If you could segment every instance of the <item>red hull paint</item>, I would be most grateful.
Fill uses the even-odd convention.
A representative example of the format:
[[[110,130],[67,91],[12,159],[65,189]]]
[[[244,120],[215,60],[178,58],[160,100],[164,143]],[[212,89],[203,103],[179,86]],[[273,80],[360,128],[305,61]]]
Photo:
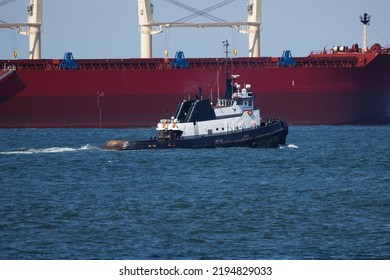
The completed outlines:
[[[82,60],[78,61],[83,67],[79,70],[58,70],[58,61],[50,60],[34,61],[0,61],[0,65],[16,65],[16,71],[0,71],[0,127],[6,128],[23,127],[144,127],[153,126],[162,118],[169,117],[175,113],[175,104],[188,96],[197,94],[199,86],[203,89],[203,98],[212,95],[214,101],[217,97],[219,92],[223,98],[225,78],[223,59],[188,59],[191,65],[190,69],[172,69],[162,60],[154,59],[148,60],[130,59],[113,61],[103,60]],[[236,58],[230,74],[237,74],[241,75],[240,82],[250,83],[263,119],[278,117],[285,119],[290,124],[377,124],[390,123],[390,54],[355,54],[342,56],[320,55],[310,58],[297,58],[298,66],[284,68],[275,66],[276,58],[249,59],[245,58]]]

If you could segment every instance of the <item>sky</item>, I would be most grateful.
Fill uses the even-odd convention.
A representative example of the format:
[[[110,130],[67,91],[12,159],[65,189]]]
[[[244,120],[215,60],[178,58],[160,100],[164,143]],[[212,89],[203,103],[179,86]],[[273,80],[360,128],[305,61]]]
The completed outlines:
[[[383,46],[390,46],[390,0],[263,0],[261,42],[261,56],[280,56],[284,50],[291,50],[293,56],[307,56],[310,52],[339,45],[350,46],[355,43],[362,45],[362,26],[358,17],[365,12],[373,16],[368,31],[368,45],[379,43]],[[44,0],[43,14],[42,59],[62,58],[65,52],[72,52],[75,58],[140,58],[140,38],[138,30],[138,0]],[[237,56],[248,56],[248,37],[230,28],[212,28],[208,29],[190,28],[166,28],[163,33],[153,36],[153,57],[164,57],[164,50],[167,49],[169,53],[168,57],[173,57],[176,51],[183,50],[186,57],[224,57],[222,40],[229,40],[232,48],[238,51]],[[28,38],[10,29],[0,29],[0,59],[13,59],[13,51],[17,50],[19,59],[28,58]],[[173,5],[164,0],[152,0],[154,7],[154,22],[175,21],[192,14],[190,12]],[[247,14],[246,10],[247,0],[236,0],[230,4],[209,13],[226,21],[246,21]],[[11,22],[23,22],[27,21],[26,6],[29,0],[16,0],[0,7],[0,21]],[[179,0],[201,11],[224,0]],[[207,18],[197,17],[191,22],[210,22]]]

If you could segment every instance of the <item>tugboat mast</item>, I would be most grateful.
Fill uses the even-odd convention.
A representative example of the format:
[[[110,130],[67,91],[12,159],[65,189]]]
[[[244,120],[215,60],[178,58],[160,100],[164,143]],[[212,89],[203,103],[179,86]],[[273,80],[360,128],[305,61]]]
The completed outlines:
[[[225,79],[226,83],[225,88],[225,98],[228,100],[230,100],[232,96],[232,80],[229,76],[229,52],[230,54],[229,48],[230,44],[229,44],[228,40],[223,41],[223,42],[225,49]]]
[[[225,57],[225,75],[226,81],[229,77],[228,63],[229,57],[229,52],[230,54],[229,48],[230,44],[229,44],[228,40],[224,40],[226,41],[223,41],[224,46],[225,50],[224,49]]]

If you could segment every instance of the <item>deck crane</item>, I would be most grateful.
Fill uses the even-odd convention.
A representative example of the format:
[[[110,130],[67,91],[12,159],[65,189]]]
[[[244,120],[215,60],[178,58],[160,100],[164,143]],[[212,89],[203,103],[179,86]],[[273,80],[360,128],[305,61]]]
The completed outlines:
[[[163,0],[186,10],[193,12],[193,14],[173,22],[153,22],[153,11],[154,7],[151,0],[138,0],[139,22],[141,37],[141,58],[152,58],[152,35],[153,35],[163,32],[163,28],[182,27],[194,27],[198,28],[223,27],[237,28],[240,33],[248,34],[249,38],[249,57],[260,57],[260,38],[261,12],[262,0],[248,0],[247,7],[247,12],[248,14],[246,22],[227,22],[208,13],[237,0],[227,0],[221,1],[214,5],[206,9],[200,10],[177,0]],[[203,22],[196,23],[187,21],[197,17],[205,17],[213,22]]]

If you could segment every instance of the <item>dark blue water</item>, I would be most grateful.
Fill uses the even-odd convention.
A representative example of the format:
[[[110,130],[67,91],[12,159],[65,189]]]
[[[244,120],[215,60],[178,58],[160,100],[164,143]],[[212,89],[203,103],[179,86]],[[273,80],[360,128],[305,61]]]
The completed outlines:
[[[154,135],[153,129],[112,130],[87,129],[22,129],[0,130],[0,259],[390,259],[390,126],[292,126],[288,138],[288,146],[277,149],[230,148],[226,149],[131,151],[105,151],[100,148],[107,139],[114,138],[142,139]]]

